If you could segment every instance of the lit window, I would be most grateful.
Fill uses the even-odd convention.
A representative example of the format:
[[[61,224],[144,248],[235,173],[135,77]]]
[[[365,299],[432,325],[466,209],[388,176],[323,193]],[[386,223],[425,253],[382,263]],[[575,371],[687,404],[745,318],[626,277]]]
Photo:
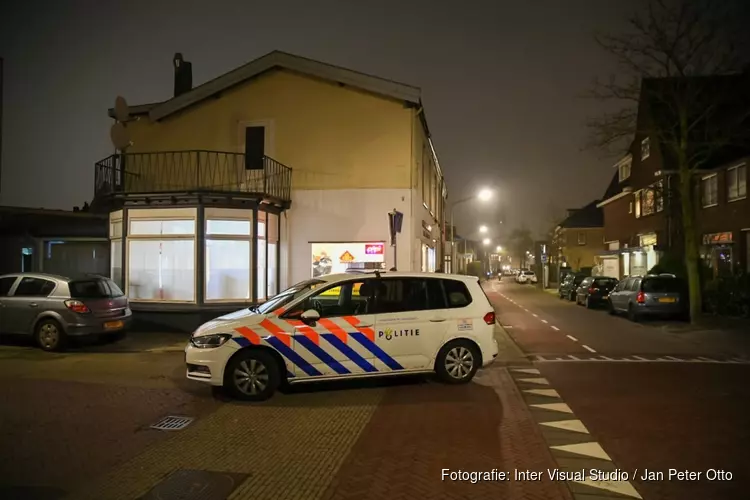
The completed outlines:
[[[641,214],[641,191],[637,191],[634,196],[635,196],[634,204],[635,206],[635,216],[636,218],[640,218]]]
[[[718,178],[716,173],[702,178],[701,183],[701,194],[702,206],[705,208],[717,205],[718,203]]]
[[[146,235],[150,236],[159,235],[195,235],[195,220],[152,220],[134,219],[130,221],[130,229],[129,236]]]
[[[619,164],[618,170],[619,176],[619,182],[623,182],[630,177],[631,173],[632,160],[629,157],[628,159]]]
[[[642,215],[652,215],[655,211],[655,197],[654,188],[651,187],[643,190],[642,199]]]
[[[586,245],[586,234],[583,232],[579,232],[577,236],[578,245]]]
[[[643,160],[647,159],[650,155],[650,139],[651,138],[647,137],[642,140],[641,145],[641,160]]]
[[[129,240],[128,245],[128,293],[130,298],[136,300],[185,301],[191,302],[195,300],[195,242],[191,239],[177,239],[173,240],[155,239]]]
[[[207,239],[205,252],[206,300],[250,300],[251,280],[251,242],[247,240],[231,240]]]
[[[746,165],[742,164],[731,168],[727,170],[727,198],[729,201],[733,201],[747,197],[746,196]]]
[[[249,236],[251,233],[251,220],[206,220],[206,235],[216,235]]]

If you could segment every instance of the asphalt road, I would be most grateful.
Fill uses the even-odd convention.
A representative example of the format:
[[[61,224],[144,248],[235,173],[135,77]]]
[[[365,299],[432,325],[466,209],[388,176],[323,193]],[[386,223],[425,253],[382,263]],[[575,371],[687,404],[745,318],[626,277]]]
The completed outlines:
[[[745,456],[750,443],[750,395],[748,349],[750,333],[695,330],[686,325],[655,322],[636,324],[601,310],[590,310],[530,286],[493,282],[487,288],[489,297],[496,305],[500,322],[534,363],[545,386],[554,390],[619,469],[630,472],[631,483],[639,495],[646,499],[732,499],[747,498],[750,481],[750,465]],[[669,469],[701,473],[697,478],[669,476]],[[645,470],[665,473],[664,478],[641,479]]]

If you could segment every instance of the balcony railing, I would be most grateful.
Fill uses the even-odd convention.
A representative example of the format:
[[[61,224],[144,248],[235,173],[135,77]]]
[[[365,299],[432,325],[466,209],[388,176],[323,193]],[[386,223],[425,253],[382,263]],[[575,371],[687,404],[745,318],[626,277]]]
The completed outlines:
[[[265,156],[255,160],[241,153],[200,150],[115,154],[95,163],[95,197],[117,195],[152,194],[164,194],[180,192],[231,193],[241,193],[273,198],[287,202],[291,200],[291,168]]]

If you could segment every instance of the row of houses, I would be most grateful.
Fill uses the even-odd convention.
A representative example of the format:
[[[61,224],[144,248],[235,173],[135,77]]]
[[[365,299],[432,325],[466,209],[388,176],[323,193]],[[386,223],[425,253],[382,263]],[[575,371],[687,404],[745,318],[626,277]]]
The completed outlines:
[[[684,254],[684,239],[680,204],[676,195],[678,178],[675,163],[667,148],[655,134],[651,134],[654,110],[648,106],[642,90],[637,120],[637,133],[626,154],[614,163],[611,181],[601,199],[592,202],[580,209],[570,211],[568,215],[555,229],[552,244],[554,250],[549,262],[578,271],[590,268],[593,272],[618,278],[628,275],[645,274],[669,254],[681,259]],[[747,170],[750,163],[750,143],[746,136],[750,127],[744,120],[742,130],[736,131],[735,140],[717,148],[711,160],[695,171],[694,189],[696,232],[700,245],[700,258],[714,276],[750,273],[750,203],[747,198]],[[749,115],[747,95],[750,73],[745,72],[734,76],[733,88],[740,88],[733,109],[739,110],[745,121]],[[647,88],[650,83],[645,81],[642,87]]]
[[[198,86],[192,86],[192,64],[174,55],[174,94],[162,102],[122,106],[122,102],[108,112],[116,125],[112,135],[122,148],[93,166],[95,193],[89,212],[104,215],[92,223],[103,225],[109,273],[130,297],[134,310],[167,311],[233,310],[240,305],[262,302],[294,283],[354,267],[428,271],[451,270],[450,244],[446,244],[445,209],[448,192],[428,125],[420,88],[282,52],[273,52]],[[36,244],[20,243],[23,252],[37,251],[50,237],[26,233],[22,236],[35,238]],[[389,213],[402,213],[402,225],[393,245]],[[27,270],[49,270],[39,258],[30,258]],[[90,250],[101,252],[101,241],[91,239]],[[71,240],[58,234],[55,241]]]

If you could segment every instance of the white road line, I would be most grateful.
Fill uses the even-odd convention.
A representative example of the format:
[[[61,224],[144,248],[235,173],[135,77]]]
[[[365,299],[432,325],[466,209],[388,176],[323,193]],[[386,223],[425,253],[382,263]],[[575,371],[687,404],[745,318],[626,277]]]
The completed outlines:
[[[633,355],[633,357],[639,360],[644,361],[649,361],[648,359],[637,355]]]
[[[573,355],[569,355],[569,358],[574,360],[576,361],[580,361],[580,358],[577,357]]]
[[[583,347],[589,351],[589,352],[596,353],[596,350],[584,344],[581,346]]]
[[[543,319],[541,319],[542,322],[546,324],[548,324],[548,321]]]
[[[552,325],[551,328],[557,331],[559,331],[559,328],[555,327],[557,326]]]
[[[575,342],[578,342],[578,339],[570,335],[566,335],[569,339]]]
[[[535,317],[538,318],[538,315],[534,313],[531,314]]]
[[[529,312],[529,310],[525,308],[523,308],[524,311]]]

